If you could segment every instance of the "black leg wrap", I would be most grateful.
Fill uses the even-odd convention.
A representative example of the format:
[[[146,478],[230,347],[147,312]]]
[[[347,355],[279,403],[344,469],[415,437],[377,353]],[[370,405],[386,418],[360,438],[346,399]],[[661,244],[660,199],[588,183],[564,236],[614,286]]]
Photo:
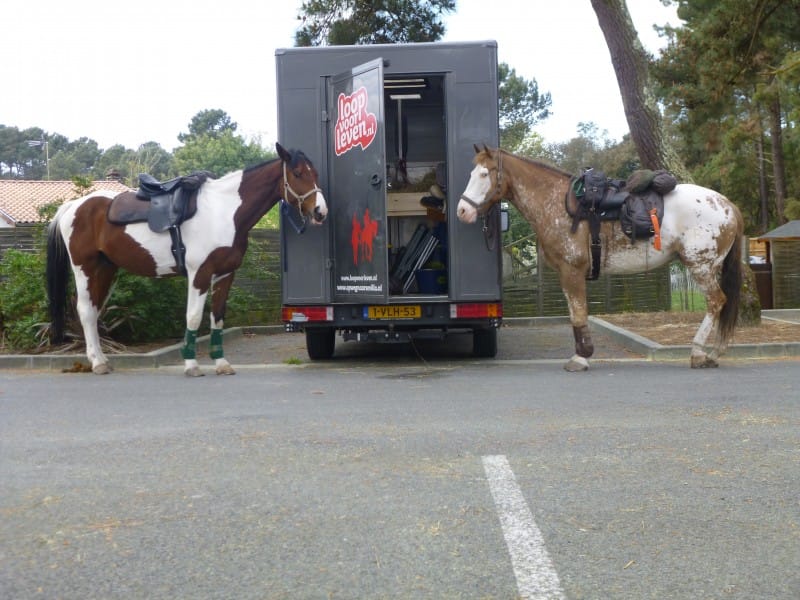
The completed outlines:
[[[594,347],[588,325],[585,325],[581,327],[573,327],[573,332],[575,340],[576,354],[584,358],[588,358],[592,356],[594,351]]]

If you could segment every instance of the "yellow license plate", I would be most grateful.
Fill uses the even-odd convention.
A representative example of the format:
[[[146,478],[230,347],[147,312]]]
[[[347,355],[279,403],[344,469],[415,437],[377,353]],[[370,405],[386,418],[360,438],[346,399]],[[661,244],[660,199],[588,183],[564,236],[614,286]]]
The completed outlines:
[[[385,306],[367,306],[365,312],[365,317],[371,319],[412,319],[421,317],[421,307],[418,305],[387,305]]]

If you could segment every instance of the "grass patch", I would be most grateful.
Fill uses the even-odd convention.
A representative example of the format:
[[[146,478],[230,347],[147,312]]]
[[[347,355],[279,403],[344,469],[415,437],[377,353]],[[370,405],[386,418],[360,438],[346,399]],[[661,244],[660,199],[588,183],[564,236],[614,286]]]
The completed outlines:
[[[677,291],[673,290],[671,294],[671,311],[678,312],[705,312],[706,308],[706,303],[704,295],[698,291],[689,290]]]

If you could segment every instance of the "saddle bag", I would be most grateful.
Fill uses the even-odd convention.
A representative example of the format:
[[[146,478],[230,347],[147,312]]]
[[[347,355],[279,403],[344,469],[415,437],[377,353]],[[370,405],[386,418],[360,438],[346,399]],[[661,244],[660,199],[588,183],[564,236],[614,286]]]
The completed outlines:
[[[655,172],[651,185],[651,189],[663,196],[672,191],[677,186],[677,180],[674,175],[664,170],[660,170]]]
[[[607,179],[604,172],[594,169],[588,169],[583,176],[583,196],[582,203],[590,209],[597,207],[603,199],[606,191]]]
[[[633,241],[639,239],[646,239],[655,235],[663,218],[663,198],[658,193],[651,191],[644,194],[632,194],[628,196],[621,209],[620,216],[620,221],[623,232]]]

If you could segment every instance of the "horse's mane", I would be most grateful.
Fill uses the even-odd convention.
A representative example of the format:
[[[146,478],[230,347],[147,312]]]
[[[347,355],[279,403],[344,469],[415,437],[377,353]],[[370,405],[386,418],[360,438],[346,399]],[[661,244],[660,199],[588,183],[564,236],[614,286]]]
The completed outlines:
[[[479,151],[476,155],[475,162],[479,162],[485,158],[496,160],[493,153],[501,153],[521,161],[546,170],[550,171],[567,178],[572,178],[572,174],[546,161],[538,159],[533,159],[510,152],[501,148],[490,149],[484,146],[484,149]]]
[[[519,160],[555,173],[570,179],[573,175],[573,174],[549,162],[539,159],[534,159],[518,155],[499,148],[497,150],[509,156],[511,156]]]
[[[288,150],[290,155],[289,168],[294,168],[301,162],[305,162],[313,167],[313,164],[303,151],[299,150],[293,150]],[[244,169],[245,172],[258,169],[281,160],[279,157],[271,159],[255,165],[249,166]]]
[[[279,161],[281,159],[277,158],[270,159],[254,165],[248,166],[243,171],[246,172],[259,169],[269,164]]]

